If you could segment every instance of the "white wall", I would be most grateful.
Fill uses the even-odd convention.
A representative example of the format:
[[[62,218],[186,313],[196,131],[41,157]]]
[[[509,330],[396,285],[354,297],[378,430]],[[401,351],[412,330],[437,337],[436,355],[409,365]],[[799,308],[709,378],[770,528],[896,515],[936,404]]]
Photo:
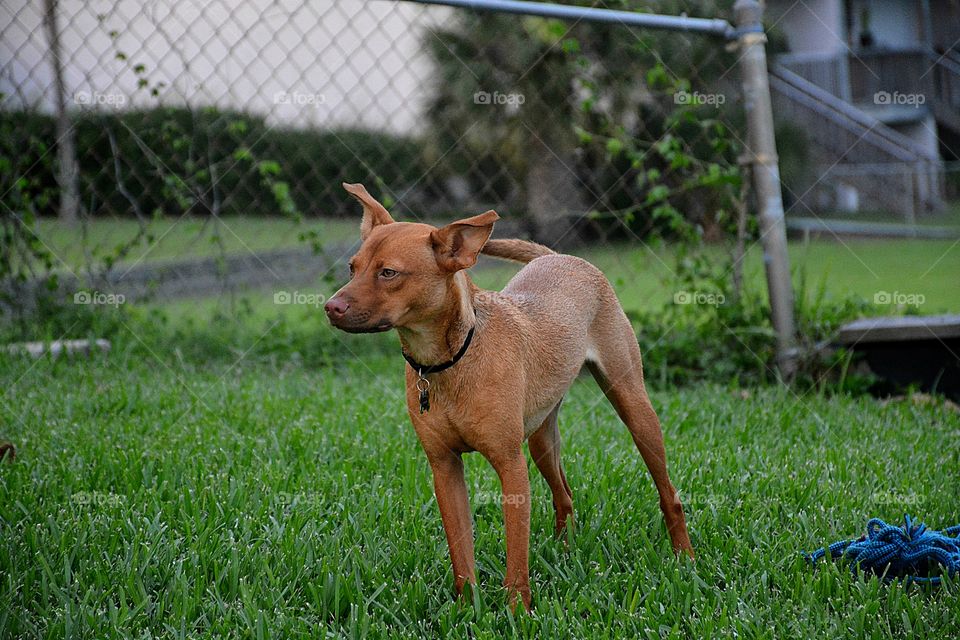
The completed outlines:
[[[867,4],[870,10],[870,29],[874,36],[874,46],[886,48],[910,48],[915,47],[921,42],[920,15],[918,4],[915,0],[870,0]]]
[[[61,25],[67,93],[80,99],[123,102],[124,107],[187,103],[248,110],[267,115],[269,122],[326,127],[360,126],[406,132],[417,129],[425,85],[432,80],[429,62],[422,52],[421,40],[452,14],[449,9],[390,2],[363,2],[359,0],[248,0],[239,4],[223,0],[61,0]],[[7,95],[5,107],[36,106],[50,110],[54,100],[41,0],[4,0],[0,9],[0,91]],[[159,99],[136,87],[138,77],[131,69],[137,62],[146,65],[150,82],[164,81],[167,85]],[[115,59],[118,50],[127,54],[128,62]],[[113,41],[108,33],[114,29],[120,35]]]
[[[842,4],[840,0],[806,0],[799,2],[792,0],[769,0],[767,4],[768,22],[773,23],[786,34],[791,52],[796,53],[821,54],[825,57],[834,55],[846,49],[845,41]]]

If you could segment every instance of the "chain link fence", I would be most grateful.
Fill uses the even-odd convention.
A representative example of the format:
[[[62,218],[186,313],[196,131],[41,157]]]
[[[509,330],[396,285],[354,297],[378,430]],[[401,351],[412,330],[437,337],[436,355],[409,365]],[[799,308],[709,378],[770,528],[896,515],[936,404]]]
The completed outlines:
[[[732,28],[733,6],[708,0],[615,1],[593,4],[599,10],[654,11],[672,22],[670,30],[633,27],[610,13],[606,22],[506,14],[419,2],[155,1],[11,1],[0,8],[0,173],[4,229],[3,292],[8,309],[32,299],[49,273],[57,274],[61,292],[158,302],[180,301],[177,313],[200,320],[210,305],[234,304],[240,292],[269,305],[294,303],[303,291],[316,307],[346,276],[345,260],[358,246],[359,213],[340,183],[361,182],[400,219],[443,223],[493,208],[502,216],[494,236],[531,238],[590,259],[607,272],[642,333],[641,340],[682,342],[671,317],[642,320],[644,311],[671,306],[710,315],[752,364],[769,364],[773,330],[779,333],[778,354],[788,353],[793,334],[786,260],[774,278],[786,295],[770,307],[758,276],[750,310],[722,305],[743,288],[744,254],[777,236],[776,197],[755,197],[748,188],[760,175],[769,191],[781,177],[788,227],[802,237],[900,234],[846,209],[890,202],[920,235],[955,238],[954,231],[929,228],[928,212],[955,196],[956,165],[925,157],[916,143],[840,101],[834,75],[785,52],[781,14],[767,28],[778,154],[749,152],[747,117],[758,101],[743,95],[746,31]],[[483,261],[474,274],[480,285],[499,288],[514,271]],[[692,319],[683,358],[697,352],[699,319]],[[757,333],[729,329],[740,325],[762,327]],[[709,251],[689,252],[706,240]]]
[[[530,236],[559,247],[627,242],[639,247],[651,237],[697,233],[717,239],[732,227],[740,191],[738,159],[744,137],[735,56],[716,40],[694,34],[640,30],[624,26],[488,13],[400,2],[229,2],[188,0],[94,1],[86,2],[6,2],[0,39],[0,91],[3,95],[5,215],[38,217],[40,248],[50,251],[53,269],[82,276],[109,273],[114,286],[139,294],[176,296],[209,293],[218,286],[285,285],[291,280],[310,281],[334,267],[356,240],[357,212],[340,187],[341,182],[362,182],[401,219],[443,221],[493,208],[504,218],[497,235]],[[659,12],[713,17],[729,11],[711,2],[661,2]],[[607,2],[609,8],[638,9],[634,2]]]

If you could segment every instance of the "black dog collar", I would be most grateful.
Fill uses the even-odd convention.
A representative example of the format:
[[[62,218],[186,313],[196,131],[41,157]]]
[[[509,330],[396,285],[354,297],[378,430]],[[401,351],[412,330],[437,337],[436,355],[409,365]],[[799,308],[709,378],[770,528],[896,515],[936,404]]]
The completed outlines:
[[[469,331],[461,348],[451,360],[435,365],[424,365],[419,363],[409,356],[406,352],[402,351],[403,357],[418,374],[423,375],[440,372],[451,367],[459,361],[465,354],[472,340],[475,329],[475,325]]]
[[[406,361],[418,375],[417,386],[419,393],[420,414],[429,411],[429,389],[430,383],[425,376],[429,374],[443,371],[455,365],[465,354],[472,340],[476,326],[475,325],[469,331],[463,344],[460,349],[451,360],[435,365],[423,365],[419,363],[402,350],[402,355]]]

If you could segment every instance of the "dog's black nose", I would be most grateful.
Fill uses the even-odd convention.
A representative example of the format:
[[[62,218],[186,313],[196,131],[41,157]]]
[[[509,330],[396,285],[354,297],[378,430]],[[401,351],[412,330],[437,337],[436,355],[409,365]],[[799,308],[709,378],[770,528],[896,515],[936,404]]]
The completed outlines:
[[[328,300],[324,306],[325,311],[328,316],[332,318],[340,318],[346,313],[349,308],[349,304],[343,297],[336,296]]]

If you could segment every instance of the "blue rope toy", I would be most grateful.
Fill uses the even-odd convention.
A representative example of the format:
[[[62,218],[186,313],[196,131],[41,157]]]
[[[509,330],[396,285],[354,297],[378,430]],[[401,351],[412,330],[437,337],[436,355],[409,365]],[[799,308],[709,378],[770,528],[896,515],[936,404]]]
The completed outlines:
[[[813,564],[828,553],[834,559],[843,557],[851,561],[850,570],[855,576],[858,567],[866,572],[881,576],[887,582],[904,577],[908,583],[913,582],[937,585],[941,583],[941,575],[930,575],[939,564],[941,573],[953,577],[960,573],[960,525],[948,528],[941,532],[929,530],[923,523],[915,525],[911,516],[905,516],[904,527],[894,526],[876,518],[870,520],[867,525],[867,534],[858,539],[841,540],[804,556]]]

